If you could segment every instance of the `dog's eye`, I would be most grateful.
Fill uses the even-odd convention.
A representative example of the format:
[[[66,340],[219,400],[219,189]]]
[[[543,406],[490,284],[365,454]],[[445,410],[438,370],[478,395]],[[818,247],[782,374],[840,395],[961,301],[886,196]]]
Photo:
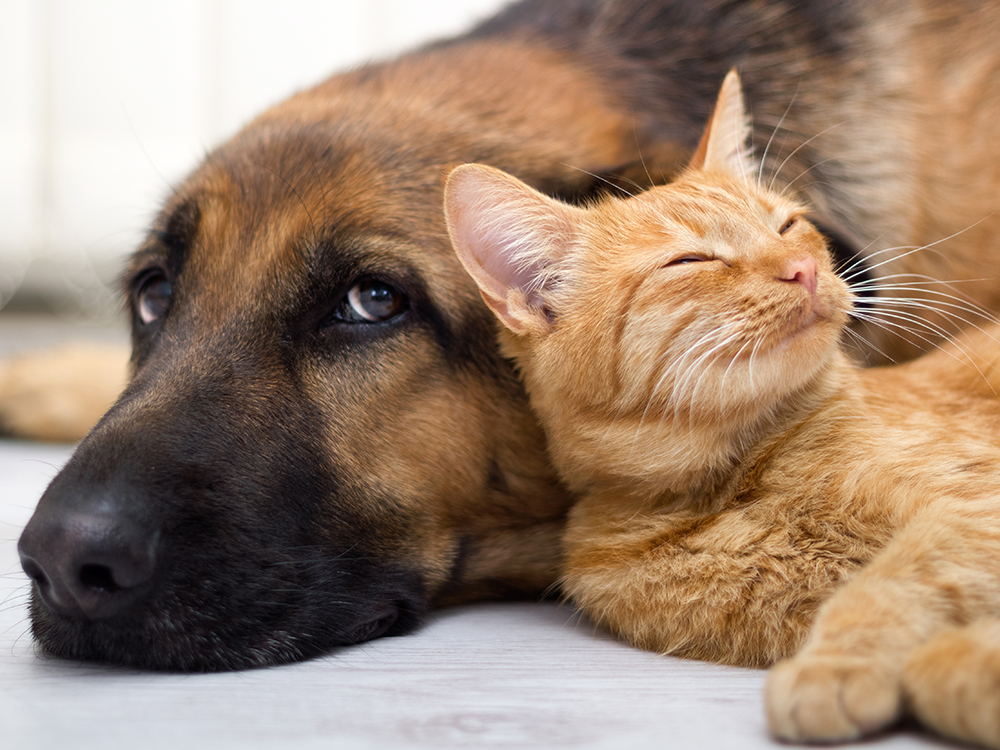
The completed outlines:
[[[170,305],[172,290],[171,282],[162,271],[153,271],[146,276],[139,286],[136,295],[136,307],[140,320],[147,325],[163,317],[166,313]]]
[[[351,288],[334,313],[334,318],[342,322],[369,323],[383,322],[400,315],[407,308],[407,299],[405,295],[390,284],[374,279],[362,279]]]

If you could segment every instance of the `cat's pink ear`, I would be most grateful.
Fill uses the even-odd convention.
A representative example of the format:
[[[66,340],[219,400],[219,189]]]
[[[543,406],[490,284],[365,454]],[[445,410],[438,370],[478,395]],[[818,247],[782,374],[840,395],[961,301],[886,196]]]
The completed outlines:
[[[445,216],[452,244],[462,264],[478,285],[484,299],[505,326],[520,335],[530,332],[547,333],[552,329],[552,313],[546,298],[554,280],[552,266],[564,257],[575,235],[573,215],[580,210],[551,199],[500,170],[477,164],[467,164],[455,168],[448,177],[445,188]]]
[[[699,169],[707,171],[728,171],[744,178],[755,170],[749,147],[750,127],[745,109],[739,76],[734,67],[725,77],[712,115],[696,151],[689,165],[689,169]]]

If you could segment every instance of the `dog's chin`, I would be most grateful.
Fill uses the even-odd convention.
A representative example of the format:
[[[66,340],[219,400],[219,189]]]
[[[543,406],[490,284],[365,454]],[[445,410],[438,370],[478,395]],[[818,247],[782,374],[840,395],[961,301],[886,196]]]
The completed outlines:
[[[243,616],[235,615],[212,623],[199,616],[190,621],[162,612],[142,618],[132,617],[86,620],[63,616],[50,610],[36,591],[32,591],[31,607],[32,632],[43,656],[100,663],[140,669],[175,672],[210,672],[253,669],[300,661],[321,656],[334,650],[384,636],[406,635],[418,626],[425,606],[417,597],[398,597],[367,606],[360,612],[310,617],[308,611],[297,610],[294,621],[261,622],[254,613]]]

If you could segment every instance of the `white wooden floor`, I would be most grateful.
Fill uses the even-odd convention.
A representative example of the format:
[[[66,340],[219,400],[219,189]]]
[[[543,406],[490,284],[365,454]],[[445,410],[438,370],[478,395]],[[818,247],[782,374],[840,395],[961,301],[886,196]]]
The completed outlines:
[[[22,750],[65,748],[322,748],[326,750],[364,748],[778,748],[767,735],[759,700],[764,673],[661,657],[631,649],[578,622],[569,609],[542,603],[499,603],[475,605],[439,612],[415,635],[374,641],[305,663],[249,672],[200,675],[146,673],[44,658],[35,654],[26,618],[27,580],[17,563],[16,540],[44,486],[69,455],[70,447],[0,441],[0,747]],[[864,748],[942,747],[938,742],[907,728],[876,739]]]

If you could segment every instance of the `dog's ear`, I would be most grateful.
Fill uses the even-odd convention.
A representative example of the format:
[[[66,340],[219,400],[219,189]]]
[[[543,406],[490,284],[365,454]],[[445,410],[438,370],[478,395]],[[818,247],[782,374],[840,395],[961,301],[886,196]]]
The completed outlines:
[[[478,285],[485,301],[504,325],[517,334],[545,334],[552,330],[554,314],[550,304],[552,287],[556,281],[554,265],[566,257],[577,237],[577,226],[582,210],[548,197],[500,170],[477,164],[466,164],[451,171],[445,186],[445,215],[452,244],[462,264]]]
[[[755,168],[750,152],[750,127],[745,109],[739,76],[734,67],[725,77],[712,115],[688,168],[709,171],[727,171],[743,177],[753,173]]]

